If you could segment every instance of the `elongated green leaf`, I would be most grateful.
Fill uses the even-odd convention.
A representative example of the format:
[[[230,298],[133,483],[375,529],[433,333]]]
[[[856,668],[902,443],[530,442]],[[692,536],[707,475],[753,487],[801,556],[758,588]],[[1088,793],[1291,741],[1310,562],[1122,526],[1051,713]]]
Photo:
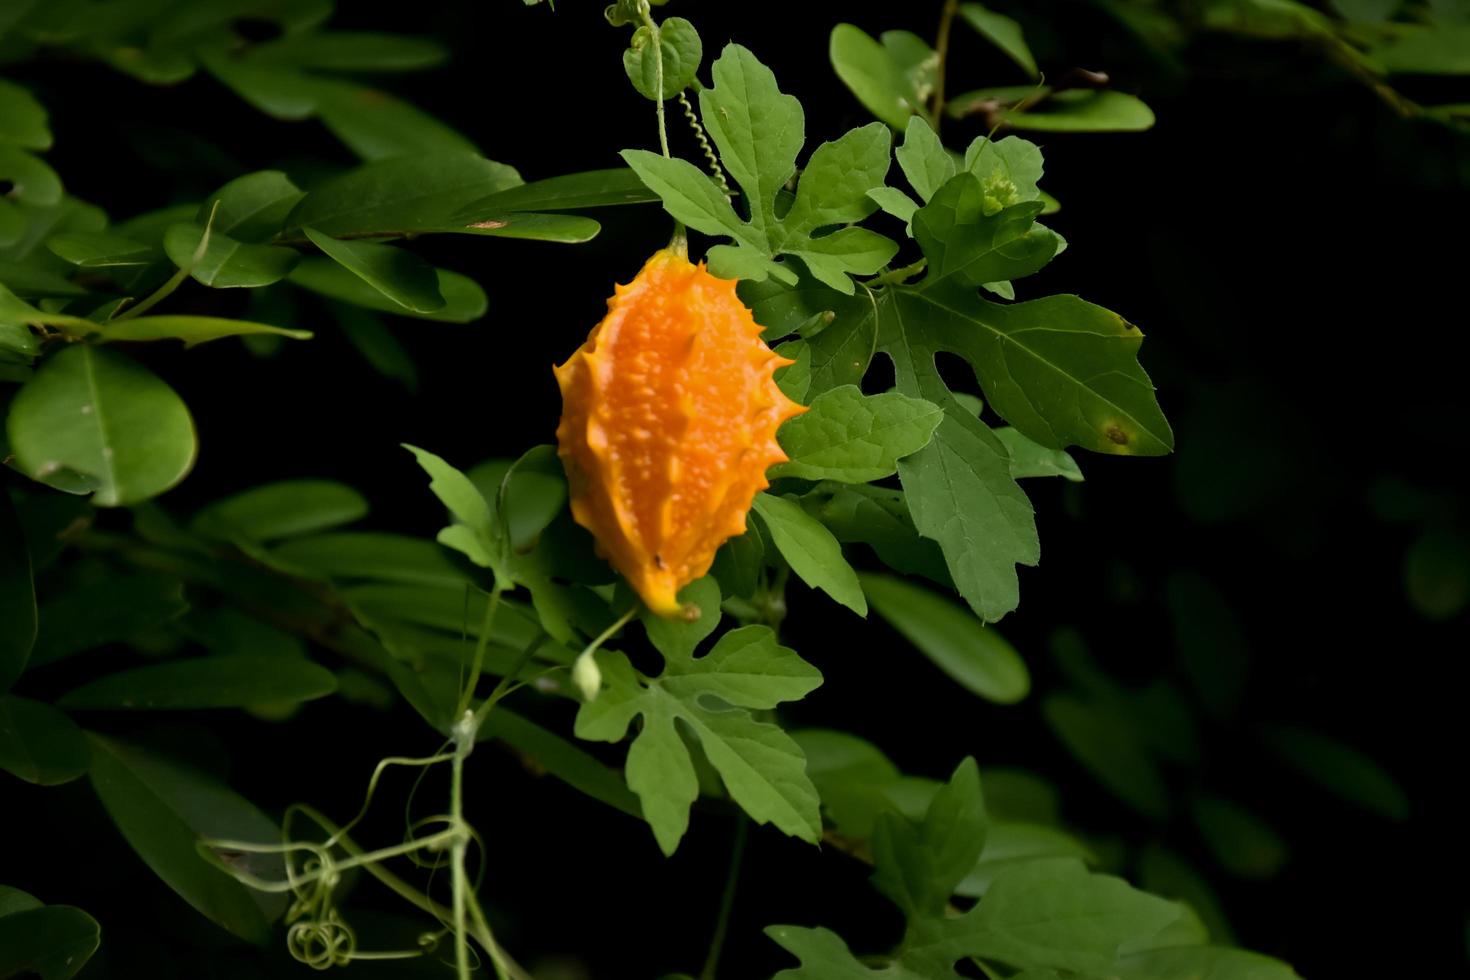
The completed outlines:
[[[1321,733],[1301,728],[1272,728],[1266,735],[1268,743],[1275,752],[1303,776],[1342,798],[1387,818],[1400,821],[1409,819],[1410,805],[1407,795],[1390,773],[1364,754],[1344,743]]]
[[[47,114],[44,108],[25,88],[0,78],[0,142],[33,150],[48,150],[52,144],[52,136],[47,123]]]
[[[336,240],[303,225],[303,233],[327,255],[398,305],[416,313],[433,313],[444,308],[446,301],[439,289],[435,270],[412,253],[390,246],[365,242]]]
[[[194,261],[206,227],[193,223],[180,223],[167,228],[163,240],[164,250],[178,268],[188,268],[192,277],[204,285],[219,288],[244,288],[264,286],[284,279],[299,260],[299,254],[291,249],[267,245],[254,245],[237,241],[218,229],[211,228],[204,253]]]
[[[46,703],[13,696],[0,696],[0,768],[25,781],[39,785],[57,785],[77,778],[86,773],[89,761],[87,742],[82,732],[67,715]]]
[[[1038,71],[1035,59],[1026,44],[1020,25],[1013,19],[989,10],[979,3],[963,3],[959,9],[961,16],[982,36],[993,44],[1032,77],[1037,77]]]
[[[195,517],[192,528],[197,532],[231,539],[240,538],[257,542],[265,542],[317,532],[360,520],[368,514],[368,502],[356,490],[339,482],[324,480],[291,480],[255,487],[205,507]]]
[[[867,603],[856,574],[843,557],[839,543],[825,527],[805,512],[799,504],[785,498],[759,492],[754,499],[753,508],[764,522],[773,542],[796,574],[810,586],[827,592],[832,598],[860,615],[867,615]]]
[[[596,220],[575,215],[516,212],[496,212],[467,223],[447,224],[424,232],[440,232],[575,244],[589,241],[600,232],[601,226]]]
[[[895,392],[865,397],[856,386],[843,386],[825,392],[812,401],[808,412],[784,423],[778,435],[790,460],[771,469],[771,477],[786,476],[815,480],[827,479],[852,483],[865,483],[895,474],[899,459],[927,446],[943,416],[942,410],[933,404]]]
[[[653,202],[659,200],[659,196],[649,191],[644,181],[629,168],[614,168],[569,174],[509,187],[467,204],[453,215],[460,221],[471,222],[511,212],[576,210],[584,208]]]
[[[466,323],[484,316],[487,306],[487,298],[480,286],[468,277],[442,269],[435,270],[438,291],[445,301],[441,307],[428,313],[414,311],[389,298],[358,275],[327,257],[306,256],[296,267],[288,278],[292,283],[335,300],[382,312],[454,323]]]
[[[462,589],[467,581],[465,575],[451,560],[448,552],[434,541],[378,532],[339,532],[292,539],[273,547],[272,552],[288,564],[334,580],[369,580]]]
[[[1211,794],[1195,797],[1191,808],[1194,819],[1206,843],[1221,865],[1231,874],[1248,878],[1270,878],[1277,874],[1289,856],[1288,844],[1265,820],[1243,805]]]
[[[1113,974],[1120,980],[1177,980],[1182,977],[1198,977],[1202,980],[1300,980],[1298,974],[1283,962],[1243,950],[1209,946],[1188,946],[1153,950],[1119,959]]]
[[[880,615],[954,680],[980,696],[1003,705],[1024,699],[1030,688],[1029,675],[1023,661],[1013,647],[991,627],[978,620],[968,611],[900,579],[869,574],[862,576],[862,585],[869,600]]]
[[[312,700],[332,693],[337,687],[332,673],[310,662],[248,655],[216,655],[169,661],[136,668],[98,678],[68,692],[57,702],[64,707],[85,710],[107,709],[182,710],[245,707],[256,704]]]
[[[448,52],[434,39],[384,33],[341,31],[324,31],[287,36],[253,47],[251,55],[255,61],[277,62],[303,68],[346,72],[361,71],[382,72],[411,71],[434,67],[446,59]]]
[[[566,505],[568,492],[565,473],[555,447],[543,444],[526,452],[507,472],[499,491],[498,515],[505,525],[511,549],[523,553],[533,548],[548,525]]]
[[[1043,705],[1043,712],[1048,723],[1073,755],[1101,782],[1118,797],[1144,815],[1156,820],[1166,819],[1171,809],[1171,797],[1155,759],[1126,719],[1119,719],[1073,695],[1057,694],[1047,698]]]
[[[290,215],[287,227],[309,226],[328,236],[374,236],[391,237],[452,224],[451,217],[469,201],[522,183],[515,170],[472,153],[439,153],[430,155],[386,159],[360,167],[311,190]]]
[[[108,814],[131,846],[156,875],[193,907],[230,932],[259,945],[271,938],[267,917],[251,891],[205,859],[195,847],[202,836],[263,844],[279,843],[279,829],[248,802],[204,774],[130,744],[91,733],[91,783]],[[262,877],[279,877],[279,858],[259,859],[252,855],[236,855],[231,860]]]
[[[432,152],[443,154],[462,154],[476,152],[473,143],[448,125],[411,104],[385,91],[339,80],[313,79],[315,106],[327,128],[361,158],[372,161],[400,159],[410,155]]]
[[[125,639],[150,628],[176,619],[189,609],[182,595],[182,584],[178,579],[156,573],[137,572],[130,574],[105,577],[64,590],[40,606],[40,625],[31,659],[31,667],[40,667],[107,643]]]
[[[106,232],[64,233],[52,236],[46,240],[46,247],[62,259],[83,268],[110,268],[143,266],[152,262],[156,254],[151,246],[124,236]]]
[[[145,368],[115,352],[84,345],[72,345],[46,360],[13,400],[7,421],[7,432],[17,468],[40,481],[54,485],[79,473],[95,489],[94,502],[103,507],[138,503],[167,490],[182,479],[195,462],[196,438],[189,410],[171,388]]]
[[[0,977],[38,977],[42,980],[68,980],[84,967],[100,944],[100,926],[90,915],[72,906],[58,905],[24,910],[0,917]]]
[[[310,331],[286,328],[255,322],[206,316],[182,315],[155,315],[114,321],[99,325],[91,337],[101,342],[130,342],[181,339],[187,349],[214,340],[237,336],[277,336],[300,340],[312,339],[313,335]]]
[[[0,491],[0,693],[7,691],[25,670],[37,632],[37,608],[28,546],[18,518],[14,511],[7,493]]]
[[[1137,97],[1113,90],[1093,91],[1072,90],[1051,95],[1032,110],[1003,112],[1002,117],[1005,125],[1017,129],[1050,132],[1131,132],[1147,130],[1153,126],[1155,119],[1153,111]]]
[[[820,674],[789,649],[777,645],[774,634],[763,626],[747,627],[727,632],[705,657],[693,658],[694,646],[718,625],[719,595],[711,580],[705,578],[682,591],[681,601],[698,603],[703,615],[692,624],[676,624],[646,616],[649,637],[665,658],[665,670],[655,679],[641,677],[622,654],[601,650],[596,657],[605,687],[578,712],[575,731],[579,738],[619,742],[640,714],[644,724],[629,749],[626,770],[629,789],[638,795],[645,815],[664,854],[672,854],[688,826],[689,808],[700,791],[695,767],[676,725],[685,724],[698,740],[735,801],[758,823],[771,822],[786,833],[814,843],[821,836],[816,791],[807,778],[800,748],[780,728],[754,719],[747,709],[765,709],[803,696],[821,683]],[[726,702],[725,711],[710,706],[711,699]]]

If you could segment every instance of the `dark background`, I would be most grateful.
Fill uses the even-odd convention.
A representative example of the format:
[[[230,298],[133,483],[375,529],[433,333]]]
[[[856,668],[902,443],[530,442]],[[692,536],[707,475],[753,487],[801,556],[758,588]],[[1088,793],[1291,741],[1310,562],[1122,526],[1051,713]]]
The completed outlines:
[[[1203,763],[1171,784],[1182,795],[1203,784],[1261,813],[1291,848],[1283,869],[1264,881],[1221,873],[1185,817],[1148,822],[1105,792],[1050,734],[1033,699],[1013,708],[990,706],[951,684],[896,636],[797,588],[785,638],[825,672],[827,685],[790,712],[792,722],[849,729],[879,744],[908,772],[941,777],[966,753],[989,765],[1025,765],[1057,781],[1069,825],[1117,845],[1165,840],[1210,874],[1242,945],[1289,959],[1306,978],[1460,974],[1466,960],[1465,617],[1427,618],[1405,592],[1405,554],[1424,532],[1454,543],[1466,533],[1464,304],[1470,141],[1443,127],[1399,119],[1380,99],[1301,44],[1202,39],[1169,71],[1085,3],[1043,2],[1020,14],[1044,67],[1102,69],[1153,105],[1160,122],[1147,134],[1033,136],[1047,153],[1047,188],[1064,206],[1050,221],[1072,247],[1021,293],[1076,292],[1137,322],[1148,336],[1141,355],[1179,436],[1176,456],[1148,461],[1078,455],[1088,482],[1032,481],[1044,560],[1022,574],[1022,608],[999,626],[1032,665],[1038,696],[1070,683],[1047,652],[1059,627],[1075,628],[1108,674],[1132,684],[1182,676],[1165,588],[1182,573],[1204,578],[1226,598],[1250,659],[1240,710],[1205,727]],[[446,237],[422,242],[423,255],[481,281],[491,298],[488,317],[466,327],[402,320],[394,328],[420,365],[416,394],[369,372],[319,309],[303,300],[296,323],[319,334],[263,363],[232,342],[149,358],[194,409],[203,442],[197,471],[164,502],[183,511],[247,484],[310,474],[341,479],[366,491],[380,526],[431,534],[441,519],[400,441],[424,445],[463,465],[551,440],[559,404],[551,372],[599,318],[613,281],[627,281],[669,234],[669,221],[653,207],[598,212],[605,233],[583,247]],[[699,970],[718,902],[734,825],[723,811],[700,812],[679,855],[663,863],[646,829],[485,749],[468,809],[492,843],[488,896],[512,951],[562,950],[604,978]],[[431,34],[454,50],[447,68],[384,82],[530,178],[618,164],[617,149],[656,143],[652,106],[624,83],[618,59],[627,37],[603,23],[600,4],[563,0],[557,8],[466,2],[343,6],[333,26]],[[118,217],[202,196],[238,173],[296,159],[301,180],[351,158],[318,124],[269,121],[203,75],[172,89],[151,89],[93,63],[36,63],[19,74],[50,108],[57,140],[49,159],[74,192]],[[306,798],[346,815],[379,754],[431,749],[433,739],[404,708],[389,721],[333,701],[310,706],[287,726],[207,718],[232,756],[234,785],[268,810]],[[672,3],[701,30],[708,62],[727,38],[750,46],[806,108],[809,148],[869,119],[829,68],[825,38],[836,20],[933,36],[940,4],[787,3]],[[758,929],[777,921],[830,926],[868,950],[900,927],[856,861],[759,831],[752,834],[722,975],[764,976],[787,962]],[[1407,789],[1413,814],[1405,823],[1374,816],[1307,786],[1258,747],[1261,722],[1295,723],[1333,734],[1379,760]],[[77,783],[76,828],[27,828],[73,844],[22,855],[17,884],[84,866],[100,900],[121,880],[152,889],[140,863],[123,864]],[[203,944],[212,975],[229,975],[232,956],[200,917],[181,914],[172,939],[149,944],[156,908],[104,917],[118,959],[169,976]],[[957,27],[949,91],[1022,81],[1001,57]],[[283,765],[307,743],[331,750],[318,765]],[[979,134],[974,125],[946,123],[952,146]],[[682,119],[670,117],[676,147],[691,152]]]

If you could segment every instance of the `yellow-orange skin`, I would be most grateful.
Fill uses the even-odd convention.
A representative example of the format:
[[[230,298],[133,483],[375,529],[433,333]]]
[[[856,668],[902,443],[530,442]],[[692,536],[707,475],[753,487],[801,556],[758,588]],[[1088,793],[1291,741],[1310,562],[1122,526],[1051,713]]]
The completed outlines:
[[[558,432],[559,452],[569,479],[572,517],[595,536],[598,551],[626,578],[653,612],[669,618],[684,614],[676,597],[682,587],[706,574],[720,544],[743,532],[754,495],[767,486],[766,468],[787,459],[775,437],[781,423],[807,409],[785,397],[773,380],[775,369],[793,362],[772,352],[761,339],[761,328],[735,294],[735,282],[715,277],[667,248],[654,254],[629,285],[617,285],[606,315],[581,347],[555,371],[564,403]]]

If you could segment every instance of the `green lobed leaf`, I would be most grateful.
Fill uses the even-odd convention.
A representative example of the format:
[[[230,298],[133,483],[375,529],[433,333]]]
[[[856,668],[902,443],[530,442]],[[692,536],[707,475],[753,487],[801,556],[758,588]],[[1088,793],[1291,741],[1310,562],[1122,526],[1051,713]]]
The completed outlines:
[[[391,246],[366,242],[337,240],[303,225],[303,233],[328,256],[360,278],[395,304],[414,313],[433,313],[445,308],[446,299],[439,289],[436,270],[410,252]]]
[[[767,493],[758,493],[753,502],[753,509],[760,517],[773,542],[796,574],[811,587],[827,592],[833,599],[862,616],[867,614],[867,603],[857,576],[842,554],[840,545],[827,529],[792,500]]]
[[[779,440],[790,461],[772,467],[770,476],[859,483],[874,481],[896,473],[899,459],[927,446],[943,416],[942,410],[933,404],[895,392],[865,397],[855,385],[829,389],[811,402],[809,411],[786,422],[779,431]]]
[[[321,531],[360,520],[368,514],[368,502],[357,490],[336,481],[299,479],[267,484],[246,490],[209,505],[199,511],[192,522],[192,529],[197,533],[228,539],[242,539],[262,543]]]
[[[37,608],[29,550],[21,524],[12,506],[8,493],[0,489],[0,693],[8,690],[24,671],[31,654],[37,631]]]
[[[903,491],[873,486],[844,486],[833,482],[819,485],[802,498],[802,504],[830,530],[842,544],[861,543],[869,545],[883,562],[894,570],[907,575],[922,575],[947,588],[953,587],[942,550],[936,541],[920,536],[914,525]]]
[[[1242,950],[1211,946],[1195,946],[1152,950],[1123,958],[1116,965],[1114,975],[1120,980],[1177,980],[1183,976],[1203,980],[1300,980],[1299,975],[1286,964],[1271,958]]]
[[[997,703],[1008,704],[1022,700],[1030,690],[1030,678],[1024,662],[1014,648],[991,627],[978,620],[968,611],[930,592],[893,577],[865,574],[860,578],[869,601],[879,614],[950,677],[977,695]]]
[[[626,770],[628,786],[640,798],[642,811],[665,855],[673,853],[687,828],[690,807],[700,791],[694,763],[676,725],[688,726],[734,799],[756,823],[773,823],[785,833],[816,843],[821,831],[816,790],[807,778],[801,749],[778,727],[755,719],[747,709],[763,710],[802,697],[821,683],[821,675],[791,650],[777,644],[774,632],[760,625],[726,632],[705,656],[694,658],[695,647],[719,625],[719,592],[708,577],[684,589],[680,602],[696,602],[703,615],[693,623],[674,623],[646,614],[644,620],[651,641],[664,657],[666,667],[656,679],[639,675],[624,655],[603,649],[596,656],[605,688],[580,708],[574,729],[579,738],[602,741],[621,741],[634,719],[641,716],[644,724],[629,749]]]
[[[671,17],[659,24],[657,29],[658,45],[654,45],[654,33],[646,26],[639,26],[632,35],[629,48],[623,52],[623,65],[628,78],[640,93],[651,100],[660,101],[672,98],[694,82],[703,54],[701,40],[694,26],[685,18]],[[662,70],[662,90],[659,85],[659,70]]]
[[[89,764],[89,753],[85,736],[69,717],[49,704],[13,696],[0,696],[0,768],[29,783],[46,786],[62,784],[86,774]]]
[[[96,920],[80,909],[63,904],[23,910],[0,916],[0,977],[37,977],[41,980],[69,980],[85,966],[100,945],[100,926]]]
[[[903,141],[894,154],[907,179],[924,203],[928,202],[936,192],[952,179],[956,171],[955,159],[943,145],[929,123],[921,115],[909,118],[905,128]]]
[[[1042,446],[1029,439],[1012,426],[1002,426],[992,431],[1005,447],[1009,458],[1009,467],[1012,477],[1017,480],[1036,477],[1059,476],[1071,482],[1082,482],[1084,478],[1076,462],[1066,451]]]
[[[64,694],[57,703],[66,708],[82,710],[189,710],[246,707],[257,704],[306,701],[326,696],[336,691],[336,680],[329,671],[311,662],[253,655],[213,655],[174,660],[125,670],[92,680]]]
[[[79,474],[95,489],[93,499],[100,507],[135,504],[163,492],[182,480],[194,462],[197,446],[193,422],[186,406],[168,385],[134,361],[114,352],[85,345],[72,345],[43,361],[33,378],[14,396],[7,421],[7,433],[17,468],[34,479],[53,485]]]
[[[487,298],[482,288],[468,277],[442,269],[435,270],[438,291],[445,303],[433,312],[424,313],[412,310],[391,299],[358,275],[327,257],[305,256],[287,279],[294,284],[335,300],[382,312],[445,322],[466,323],[481,318],[486,312]]]
[[[248,802],[200,772],[136,746],[91,732],[91,783],[108,815],[132,848],[159,878],[202,914],[235,935],[257,944],[265,944],[271,935],[267,917],[249,889],[201,856],[196,845],[205,836],[263,844],[279,844],[280,829]],[[262,877],[278,877],[279,858],[259,860],[247,854],[231,860]]]

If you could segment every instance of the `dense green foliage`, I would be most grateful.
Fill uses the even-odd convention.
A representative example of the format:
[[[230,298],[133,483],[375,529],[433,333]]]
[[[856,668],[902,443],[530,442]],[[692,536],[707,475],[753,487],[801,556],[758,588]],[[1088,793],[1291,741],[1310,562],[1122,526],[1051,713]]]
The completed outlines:
[[[1078,452],[1150,456],[1171,452],[1175,439],[1139,359],[1142,333],[1122,316],[1068,293],[1025,298],[1028,280],[1070,245],[1041,221],[1060,204],[1043,190],[1042,150],[1014,132],[1131,132],[1151,127],[1155,114],[1138,98],[1089,79],[1046,82],[1019,23],[978,4],[948,4],[936,44],[899,29],[875,38],[847,23],[830,32],[831,67],[875,120],[808,150],[804,107],[759,59],[760,32],[709,52],[689,19],[657,19],[647,0],[619,0],[606,19],[633,30],[622,61],[628,81],[656,106],[661,149],[624,149],[626,168],[576,170],[530,182],[415,106],[359,82],[358,74],[431,68],[444,54],[431,39],[332,30],[330,0],[129,2],[66,0],[0,10],[0,65],[61,51],[163,86],[206,72],[255,110],[283,120],[317,120],[362,162],[298,182],[280,168],[240,174],[197,203],[115,216],[71,195],[45,160],[53,141],[46,109],[20,84],[0,85],[0,412],[0,763],[7,807],[85,777],[104,815],[153,872],[198,913],[247,944],[281,944],[311,966],[341,965],[385,947],[335,891],[348,871],[371,875],[415,909],[427,938],[403,967],[527,976],[495,936],[496,883],[471,881],[495,813],[465,812],[475,744],[492,739],[610,809],[639,818],[666,857],[687,838],[692,807],[706,804],[873,864],[872,885],[903,914],[903,937],[891,948],[808,921],[770,924],[765,933],[800,962],[777,976],[815,980],[983,976],[1052,980],[1290,980],[1290,966],[1235,947],[1203,876],[1168,850],[1153,851],[1147,892],[1098,869],[1106,860],[1058,822],[1045,780],[962,761],[947,783],[903,773],[877,746],[849,732],[784,726],[780,706],[821,694],[822,672],[780,640],[791,576],[829,597],[823,616],[878,616],[986,707],[1024,700],[1034,686],[1026,662],[994,625],[1021,601],[1016,567],[1037,564],[1041,547],[1026,481],[1083,478]],[[443,527],[433,539],[364,526],[372,491],[314,477],[247,487],[186,515],[168,503],[211,432],[155,365],[162,341],[241,343],[260,355],[314,336],[289,314],[299,294],[316,296],[369,365],[411,386],[417,370],[384,315],[466,324],[485,316],[494,275],[435,267],[419,239],[462,234],[575,246],[599,235],[598,209],[654,205],[704,237],[710,270],[734,280],[774,348],[795,361],[777,381],[810,410],[779,433],[788,456],[711,573],[683,593],[704,615],[687,625],[643,613],[570,517],[562,468],[551,446],[457,467],[428,448],[382,446],[383,467],[421,467]],[[179,742],[131,720],[153,712],[243,709],[267,727],[329,697],[367,716],[406,701],[444,744],[426,757],[382,760],[362,809],[409,809],[377,780],[396,766],[449,769],[447,798],[379,847],[355,838],[354,802],[306,800],[282,814],[265,814]],[[1466,73],[1470,18],[1462,5],[1333,0],[1331,13],[1282,0],[1206,3],[1176,19],[1154,3],[1103,4],[1162,54],[1195,29],[1312,38],[1400,109],[1455,126],[1464,106],[1419,107],[1387,85],[1396,74]],[[1043,691],[1046,720],[1079,761],[1143,819],[1163,819],[1176,803],[1163,771],[1189,754],[1195,724],[1178,691],[1130,687],[1098,672],[1075,636],[1059,653],[1075,689]],[[88,913],[0,885],[0,975],[75,976],[108,935]],[[1343,796],[1392,818],[1408,807],[1394,781],[1356,751],[1306,728],[1268,732],[1271,749]],[[1196,826],[1232,872],[1267,873],[1285,846],[1245,807],[1206,791],[1190,798]],[[1183,633],[1195,629],[1204,715],[1232,697],[1230,637],[1208,586],[1182,578],[1171,594]],[[971,30],[1030,81],[945,97],[949,31]],[[703,156],[670,156],[666,130],[688,118]],[[981,116],[989,130],[960,146],[945,143],[945,121]],[[564,859],[581,872],[597,865],[593,830]],[[574,722],[542,724],[550,700],[573,706]],[[273,24],[271,40],[253,41],[244,22]]]

